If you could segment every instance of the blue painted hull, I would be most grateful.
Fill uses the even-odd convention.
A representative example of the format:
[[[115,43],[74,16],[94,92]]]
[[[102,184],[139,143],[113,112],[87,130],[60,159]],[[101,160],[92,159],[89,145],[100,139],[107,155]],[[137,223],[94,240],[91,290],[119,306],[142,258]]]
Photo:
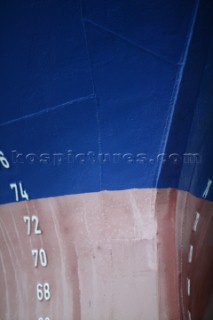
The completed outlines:
[[[8,4],[2,3],[2,49],[1,54],[2,74],[0,124],[0,145],[11,164],[10,170],[2,172],[0,202],[5,203],[13,201],[13,195],[6,186],[13,181],[23,181],[32,199],[50,196],[106,190],[123,190],[128,188],[173,187],[190,192],[201,197],[208,179],[212,179],[212,92],[211,88],[213,75],[212,56],[212,6],[210,1],[150,1],[149,3],[137,1],[131,4],[127,1],[95,2],[97,1],[74,1],[32,1],[28,3]],[[212,190],[207,199],[212,200]]]

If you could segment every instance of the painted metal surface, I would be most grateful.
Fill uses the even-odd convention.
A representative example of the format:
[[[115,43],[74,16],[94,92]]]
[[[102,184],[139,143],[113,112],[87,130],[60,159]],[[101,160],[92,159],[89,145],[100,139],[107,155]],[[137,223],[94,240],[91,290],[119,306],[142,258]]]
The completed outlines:
[[[0,241],[2,245],[1,254],[1,268],[4,272],[0,273],[0,290],[5,293],[2,297],[0,304],[0,317],[6,320],[25,319],[36,319],[47,316],[51,319],[76,320],[85,319],[158,319],[158,293],[157,246],[155,213],[154,206],[156,190],[131,190],[112,192],[105,192],[75,195],[22,202],[17,204],[8,204],[1,207],[1,220]],[[41,235],[35,235],[32,228],[31,236],[27,235],[27,226],[22,217],[37,215],[39,219],[39,227],[42,231]],[[47,251],[48,266],[43,268],[41,264],[34,268],[34,261],[31,251],[37,248],[43,248]],[[36,292],[37,283],[50,283],[51,299],[39,301]]]
[[[8,187],[11,182],[23,181],[27,188],[31,199],[68,194],[74,194],[104,190],[124,190],[128,188],[174,187],[189,191],[200,197],[207,179],[212,179],[212,132],[211,128],[212,114],[212,29],[212,2],[207,0],[195,1],[118,1],[39,1],[1,2],[1,77],[0,144],[12,167],[6,172],[1,169],[0,194],[0,203],[14,202],[13,195]],[[212,200],[212,190],[207,197]]]
[[[51,319],[96,320],[102,319],[169,320],[189,319],[188,314],[195,320],[203,319],[208,320],[212,319],[212,296],[213,280],[211,271],[213,266],[212,255],[212,234],[213,211],[212,203],[195,197],[188,193],[171,189],[132,189],[123,191],[108,191],[44,199],[1,205],[0,228],[1,257],[0,289],[2,293],[0,304],[0,319],[8,320],[23,319],[37,319],[47,316]],[[23,219],[29,217],[37,216],[39,220],[39,229],[43,233],[35,234],[33,227],[28,235],[28,225]],[[43,266],[40,259],[36,267],[32,250],[44,248],[47,255],[47,265]],[[49,284],[50,297],[40,300],[37,286],[44,283]],[[189,263],[190,244],[194,249]],[[196,218],[199,211],[199,219]]]
[[[0,302],[0,320],[70,320],[212,320],[212,277],[213,191],[212,144],[213,26],[213,5],[211,0],[156,0],[152,1],[104,0],[33,0],[0,2],[1,46],[0,58],[1,70],[0,148],[0,289],[2,298]]]

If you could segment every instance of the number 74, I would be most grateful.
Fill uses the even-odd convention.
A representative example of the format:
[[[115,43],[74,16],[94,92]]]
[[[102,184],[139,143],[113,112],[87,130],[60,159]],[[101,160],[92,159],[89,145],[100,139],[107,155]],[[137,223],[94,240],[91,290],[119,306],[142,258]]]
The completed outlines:
[[[24,189],[23,191],[22,182],[17,183],[19,184],[15,183],[11,183],[10,186],[11,189],[14,189],[15,193],[15,197],[16,201],[19,201],[21,197],[23,199],[29,200],[29,197],[26,191]]]

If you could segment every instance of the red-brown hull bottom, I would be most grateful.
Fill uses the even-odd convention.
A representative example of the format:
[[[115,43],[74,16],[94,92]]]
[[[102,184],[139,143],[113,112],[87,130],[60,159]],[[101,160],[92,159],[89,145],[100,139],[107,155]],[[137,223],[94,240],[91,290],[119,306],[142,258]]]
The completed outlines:
[[[169,189],[135,189],[122,191],[109,191],[36,200],[0,206],[0,290],[1,294],[0,305],[0,320],[30,320],[48,317],[52,320],[172,320],[186,319],[201,320],[213,319],[212,304],[213,273],[211,271],[213,267],[213,204],[205,200],[199,199],[186,192]],[[37,216],[42,234],[27,233],[27,224],[22,217]],[[44,249],[47,257],[47,266],[43,266],[38,262],[38,266],[34,267],[35,257],[31,251],[35,250]],[[39,300],[37,285],[48,283],[50,298]]]

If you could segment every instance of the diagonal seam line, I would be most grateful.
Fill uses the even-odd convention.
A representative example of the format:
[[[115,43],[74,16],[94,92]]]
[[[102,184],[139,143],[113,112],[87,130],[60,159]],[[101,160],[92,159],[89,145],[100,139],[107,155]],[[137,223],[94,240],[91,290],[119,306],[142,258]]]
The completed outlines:
[[[83,31],[84,38],[86,47],[87,53],[90,69],[91,79],[93,88],[93,92],[95,96],[96,108],[96,119],[97,123],[98,139],[98,144],[99,152],[102,153],[102,144],[101,131],[101,127],[99,111],[99,106],[100,108],[99,102],[96,91],[96,87],[94,77],[94,73],[92,65],[91,53],[90,52],[89,45],[87,37],[87,33],[85,23],[86,22],[83,16],[83,7],[82,0],[80,0],[81,10],[81,19]],[[103,170],[101,162],[100,163],[99,167],[100,169],[100,174],[99,179],[100,191],[102,190],[103,180]]]
[[[104,31],[111,34],[124,41],[131,45],[136,47],[142,50],[148,54],[153,56],[156,58],[157,58],[165,63],[172,65],[180,65],[179,61],[178,63],[177,63],[166,58],[136,43],[114,31],[95,22],[87,18],[83,18],[84,21],[94,26],[95,27]]]
[[[178,98],[183,77],[184,72],[186,65],[190,47],[194,31],[196,21],[198,13],[198,11],[200,0],[197,0],[192,18],[191,28],[189,30],[184,52],[181,65],[174,85],[170,103],[170,112],[168,113],[168,117],[166,123],[165,129],[163,134],[163,138],[165,135],[165,137],[162,141],[160,151],[163,150],[163,154],[165,152],[171,129],[174,113]],[[156,185],[157,187],[158,183],[160,177],[162,166],[162,162],[159,166],[157,173],[156,181]]]
[[[58,110],[67,106],[72,105],[76,103],[85,101],[93,99],[95,99],[95,94],[92,93],[92,94],[71,100],[53,107],[50,107],[34,113],[28,114],[18,118],[16,118],[0,124],[0,128],[1,127],[15,123],[20,121],[23,120],[29,119],[40,116],[46,113]]]

